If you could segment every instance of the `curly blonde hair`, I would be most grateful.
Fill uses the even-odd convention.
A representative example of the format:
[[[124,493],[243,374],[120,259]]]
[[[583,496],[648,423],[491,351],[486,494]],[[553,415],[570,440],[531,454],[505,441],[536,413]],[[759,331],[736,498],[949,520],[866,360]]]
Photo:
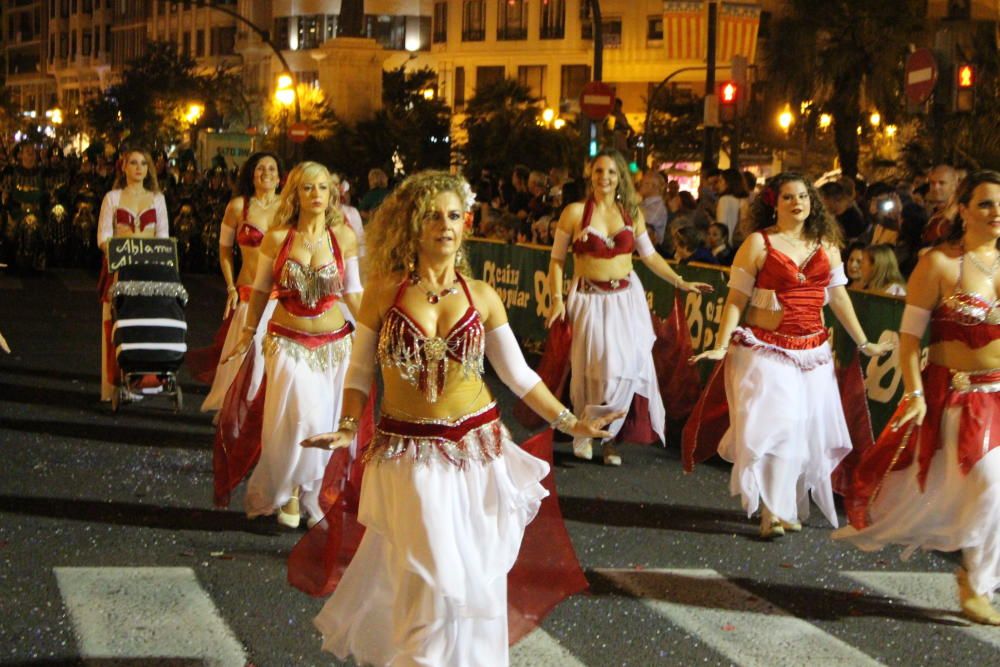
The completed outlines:
[[[344,223],[344,218],[338,206],[339,194],[335,189],[331,173],[324,165],[310,161],[306,161],[297,165],[289,172],[287,180],[281,192],[279,206],[271,222],[271,227],[294,226],[298,223],[299,213],[299,189],[303,181],[318,176],[326,180],[330,188],[330,200],[325,213],[325,221],[328,229]]]
[[[420,238],[425,221],[433,207],[435,198],[442,193],[453,192],[461,202],[462,212],[467,214],[474,199],[471,188],[464,178],[441,171],[428,170],[413,175],[405,179],[379,206],[366,232],[365,276],[369,279],[384,279],[401,272],[407,273],[415,267]],[[462,252],[456,262],[456,270],[465,275],[470,275],[470,268]]]

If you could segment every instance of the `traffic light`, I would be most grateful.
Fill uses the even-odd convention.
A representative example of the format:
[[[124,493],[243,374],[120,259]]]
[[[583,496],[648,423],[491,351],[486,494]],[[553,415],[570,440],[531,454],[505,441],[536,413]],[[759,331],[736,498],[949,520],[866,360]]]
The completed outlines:
[[[730,122],[734,121],[737,115],[737,110],[740,94],[740,89],[736,82],[732,81],[727,81],[720,84],[718,96],[719,102],[720,120],[726,122]]]
[[[959,63],[955,67],[953,111],[958,112],[970,112],[974,110],[975,104],[975,99],[976,71],[974,65],[967,63]]]

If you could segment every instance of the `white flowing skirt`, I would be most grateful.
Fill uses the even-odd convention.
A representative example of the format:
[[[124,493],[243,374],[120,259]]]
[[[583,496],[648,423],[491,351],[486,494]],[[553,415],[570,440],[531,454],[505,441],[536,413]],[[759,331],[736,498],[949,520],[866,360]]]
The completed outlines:
[[[244,358],[231,359],[227,364],[224,360],[231,355],[242,334],[243,328],[247,324],[248,303],[240,300],[233,312],[231,322],[221,352],[215,376],[209,392],[201,406],[201,412],[217,411],[221,410],[227,392],[236,376]],[[257,331],[253,339],[254,371],[249,390],[249,395],[255,395],[264,375],[264,362],[262,354],[262,343],[269,321],[277,303],[277,299],[269,299],[257,327]]]
[[[809,495],[834,527],[838,525],[832,490],[831,473],[853,448],[844,416],[829,343],[808,350],[786,350],[758,340],[749,329],[740,328],[738,333],[753,344],[753,348],[732,342],[726,358],[725,379],[731,425],[720,442],[718,453],[733,464],[730,483],[731,495],[740,495],[748,516],[753,516],[762,501],[777,517],[792,523],[809,517]]]
[[[583,419],[592,419],[618,411],[628,411],[634,395],[638,394],[648,399],[650,423],[659,438],[663,443],[666,415],[659,389],[652,353],[655,337],[648,305],[643,288],[636,274],[632,272],[628,277],[630,283],[627,289],[610,293],[586,293],[579,290],[579,279],[574,283],[567,300],[567,313],[572,325],[570,397],[576,415]],[[625,421],[624,417],[614,421],[606,427],[613,437],[620,431]],[[588,439],[584,438],[575,444],[584,445]]]
[[[323,518],[318,499],[326,466],[333,452],[317,448],[302,448],[299,443],[308,437],[335,430],[340,418],[343,388],[350,352],[350,337],[325,347],[332,348],[342,345],[335,360],[331,353],[329,363],[320,369],[306,357],[290,354],[283,346],[276,346],[272,352],[265,354],[266,382],[262,424],[261,457],[248,481],[244,505],[248,517],[272,514],[290,499],[295,487],[301,487],[299,498],[302,507],[315,521]]]
[[[352,654],[359,664],[440,667],[500,667],[508,665],[507,574],[514,565],[526,525],[534,518],[547,492],[539,482],[549,473],[548,464],[522,451],[503,430],[502,455],[488,462],[469,462],[460,468],[436,455],[417,463],[409,452],[395,459],[374,461],[365,468],[358,520],[367,527],[359,548],[334,593],[313,622],[323,635],[323,648],[343,659]]]
[[[916,549],[947,551],[961,550],[972,588],[978,593],[991,597],[1000,584],[1000,449],[993,449],[975,464],[967,475],[962,473],[958,458],[958,440],[961,406],[954,406],[943,411],[941,425],[942,447],[930,461],[924,492],[918,482],[919,463],[917,459],[906,469],[889,473],[870,510],[871,525],[860,531],[849,526],[835,532],[832,537],[849,541],[864,551],[875,551],[890,543],[906,546],[902,558],[908,559]]]

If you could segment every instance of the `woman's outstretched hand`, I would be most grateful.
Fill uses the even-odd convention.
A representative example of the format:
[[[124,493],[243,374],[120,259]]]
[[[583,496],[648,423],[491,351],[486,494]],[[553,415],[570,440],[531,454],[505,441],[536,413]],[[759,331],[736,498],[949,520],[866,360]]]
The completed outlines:
[[[249,350],[252,344],[253,336],[246,332],[239,339],[233,351],[229,356],[222,360],[224,364],[238,358],[243,358]]]
[[[560,299],[558,302],[554,301],[545,323],[546,328],[551,328],[554,323],[564,318],[565,316],[565,307],[564,302]]]
[[[604,429],[607,425],[616,420],[625,417],[627,413],[626,411],[621,411],[588,420],[578,418],[575,423],[571,428],[567,429],[566,433],[574,437],[589,438],[606,438],[611,437],[611,433]]]
[[[894,350],[896,346],[895,342],[891,341],[884,341],[886,342],[872,343],[870,342],[859,348],[862,354],[871,357],[881,356]]]
[[[702,360],[721,360],[726,356],[727,350],[726,348],[715,348],[701,352],[702,353],[689,357],[688,364],[693,365]]]
[[[710,284],[702,282],[690,282],[682,280],[676,287],[680,290],[686,292],[692,292],[709,293],[714,292],[714,287]]]
[[[301,442],[300,446],[308,448],[317,448],[327,450],[334,450],[340,448],[349,447],[356,433],[350,430],[341,430],[339,431],[326,433],[309,437]]]

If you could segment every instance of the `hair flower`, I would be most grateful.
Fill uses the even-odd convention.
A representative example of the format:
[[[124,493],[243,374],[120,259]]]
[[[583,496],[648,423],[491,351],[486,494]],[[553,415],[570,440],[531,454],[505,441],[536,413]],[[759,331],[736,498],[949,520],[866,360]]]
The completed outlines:
[[[776,207],[777,203],[777,193],[775,188],[771,186],[767,186],[762,191],[760,195],[762,202],[772,208]]]

